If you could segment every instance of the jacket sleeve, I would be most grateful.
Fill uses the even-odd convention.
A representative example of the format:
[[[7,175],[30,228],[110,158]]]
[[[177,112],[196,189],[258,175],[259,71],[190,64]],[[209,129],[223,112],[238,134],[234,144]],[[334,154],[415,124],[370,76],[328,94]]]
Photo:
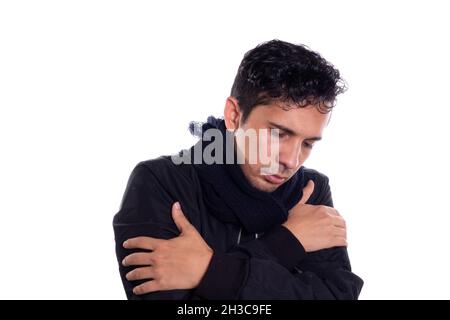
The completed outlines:
[[[146,236],[164,239],[169,239],[178,236],[179,232],[170,215],[172,205],[174,201],[171,194],[162,185],[150,169],[144,165],[138,164],[131,174],[124,194],[119,212],[115,216],[113,222],[116,246],[116,254],[119,266],[119,270],[122,282],[128,299],[137,300],[162,299],[172,300],[187,299],[191,299],[191,291],[185,290],[179,290],[161,291],[143,295],[134,295],[132,291],[134,287],[146,281],[128,281],[124,276],[134,268],[130,267],[123,267],[121,261],[129,254],[139,250],[127,250],[123,248],[123,242],[130,238],[140,236]]]
[[[201,297],[212,299],[357,299],[363,284],[362,280],[356,275],[352,273],[346,247],[337,247],[306,254],[301,244],[292,233],[281,225],[268,232],[262,237],[236,246],[231,250],[225,253],[214,253],[209,268],[195,293]],[[328,180],[324,175],[314,178],[316,187],[309,203],[333,206]]]
[[[352,273],[347,253],[345,248],[335,248],[322,250],[312,254],[308,253],[298,266],[290,269],[282,263],[278,257],[279,253],[271,251],[261,238],[235,247],[226,253],[219,253],[215,252],[205,275],[195,293],[200,297],[206,299],[302,299],[352,300],[358,298],[363,282],[358,276]],[[284,241],[282,251],[295,243],[289,244]],[[279,238],[286,238],[289,236],[285,235]],[[291,233],[286,229],[285,233]]]

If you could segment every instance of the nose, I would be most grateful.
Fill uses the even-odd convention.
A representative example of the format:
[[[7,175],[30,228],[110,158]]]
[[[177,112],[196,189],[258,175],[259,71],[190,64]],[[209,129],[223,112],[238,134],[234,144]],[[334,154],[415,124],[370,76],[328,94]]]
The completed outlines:
[[[297,168],[301,165],[301,142],[299,143],[292,143],[287,145],[282,149],[284,150],[280,150],[280,154],[279,161],[286,169],[293,170]]]

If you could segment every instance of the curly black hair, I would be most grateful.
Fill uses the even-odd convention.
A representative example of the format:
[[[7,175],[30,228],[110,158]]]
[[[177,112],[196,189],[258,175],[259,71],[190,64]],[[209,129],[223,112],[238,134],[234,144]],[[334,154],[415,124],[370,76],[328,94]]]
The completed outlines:
[[[258,105],[265,105],[277,102],[283,102],[290,107],[304,107],[308,105],[315,105],[320,112],[327,113],[334,107],[336,97],[345,91],[347,87],[338,70],[318,53],[311,50],[304,45],[298,45],[275,39],[267,42],[262,43],[246,53],[240,65],[232,87],[230,95],[236,98],[243,113],[243,121],[245,121],[253,108]]]

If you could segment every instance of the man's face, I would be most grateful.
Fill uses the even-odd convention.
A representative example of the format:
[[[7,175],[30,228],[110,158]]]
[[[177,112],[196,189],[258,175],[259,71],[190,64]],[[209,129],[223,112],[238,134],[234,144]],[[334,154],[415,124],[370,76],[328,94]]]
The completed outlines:
[[[250,143],[244,143],[242,139],[236,139],[237,152],[241,154],[245,162],[241,167],[248,181],[256,188],[262,191],[269,192],[273,192],[295,174],[309,156],[316,141],[320,140],[323,131],[329,120],[330,114],[323,114],[314,106],[308,106],[303,108],[293,107],[295,108],[284,109],[282,104],[278,103],[273,105],[259,106],[255,107],[251,112],[245,122],[242,122],[242,116],[240,116],[239,124],[239,128],[245,132],[249,129],[254,129],[257,133],[268,132],[257,136],[258,143],[262,143],[262,147],[271,150],[270,142],[273,137],[269,129],[279,129],[279,153],[270,158],[278,162],[278,172],[268,175],[263,173],[263,167],[267,167],[268,163],[262,163],[259,156],[257,161],[249,161],[250,154],[255,151],[249,150]]]

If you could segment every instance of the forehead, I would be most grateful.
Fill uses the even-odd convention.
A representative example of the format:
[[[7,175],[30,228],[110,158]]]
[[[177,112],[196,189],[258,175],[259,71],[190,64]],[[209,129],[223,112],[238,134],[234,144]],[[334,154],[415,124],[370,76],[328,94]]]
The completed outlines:
[[[323,114],[316,107],[311,105],[303,107],[288,107],[281,104],[272,104],[270,105],[264,105],[255,107],[251,112],[246,122],[247,126],[258,128],[267,127],[270,122],[278,124],[302,135],[320,135],[327,124],[331,113]]]

